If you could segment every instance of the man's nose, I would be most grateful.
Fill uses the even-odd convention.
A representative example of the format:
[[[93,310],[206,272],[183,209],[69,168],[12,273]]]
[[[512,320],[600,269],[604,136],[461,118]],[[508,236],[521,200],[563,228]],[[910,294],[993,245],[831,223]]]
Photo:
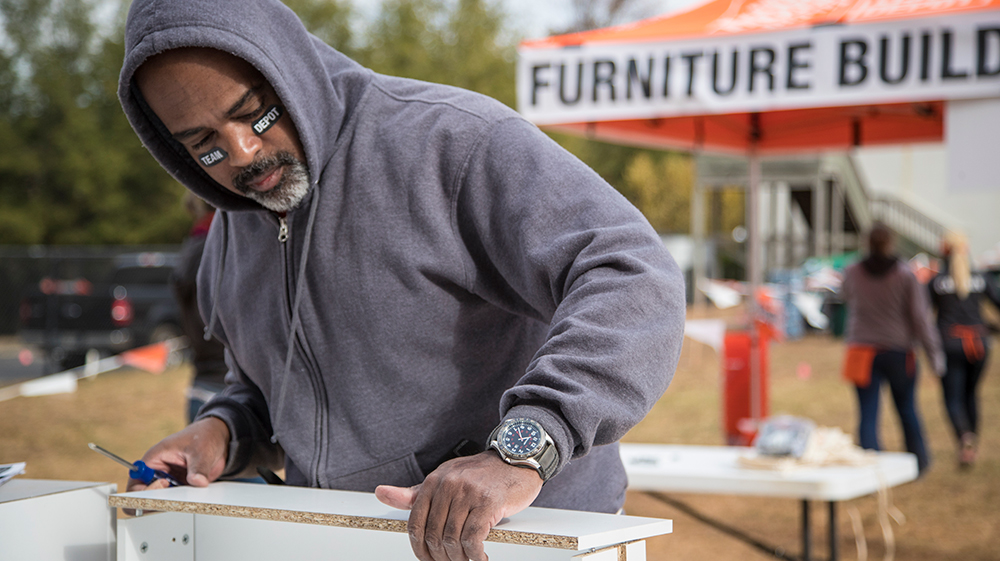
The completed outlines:
[[[229,153],[231,166],[240,167],[244,167],[253,162],[257,154],[262,148],[263,144],[261,138],[255,134],[250,126],[241,123],[237,124],[234,123],[227,132],[229,139],[230,150]]]

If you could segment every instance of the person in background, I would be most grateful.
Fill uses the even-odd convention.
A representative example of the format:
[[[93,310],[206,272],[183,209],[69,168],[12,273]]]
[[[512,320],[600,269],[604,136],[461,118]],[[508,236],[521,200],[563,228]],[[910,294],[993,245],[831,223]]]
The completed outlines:
[[[937,313],[937,325],[942,341],[947,363],[945,374],[941,379],[946,410],[958,443],[958,461],[961,468],[970,468],[976,459],[979,421],[977,389],[983,373],[989,351],[989,334],[980,312],[980,306],[985,296],[1000,310],[1000,295],[987,276],[970,270],[967,241],[961,234],[950,232],[943,243],[944,269],[928,283],[931,302]]]
[[[906,264],[894,255],[894,235],[885,225],[875,224],[869,235],[869,256],[846,270],[842,291],[848,310],[846,338],[848,347],[844,367],[844,376],[855,385],[859,404],[859,443],[864,449],[879,450],[878,419],[880,391],[883,381],[888,383],[902,426],[907,450],[917,456],[919,474],[923,474],[930,464],[916,401],[917,370],[914,352],[915,342],[920,341],[937,374],[943,374],[945,362],[938,334],[931,323],[926,292]]]
[[[171,276],[171,286],[180,310],[181,327],[188,341],[194,372],[192,382],[187,394],[188,400],[187,422],[193,422],[201,406],[225,387],[224,379],[228,370],[224,358],[224,346],[215,337],[205,340],[204,335],[205,325],[198,310],[196,280],[206,240],[215,211],[209,204],[187,190],[182,202],[193,219],[193,225],[180,250],[177,263]]]

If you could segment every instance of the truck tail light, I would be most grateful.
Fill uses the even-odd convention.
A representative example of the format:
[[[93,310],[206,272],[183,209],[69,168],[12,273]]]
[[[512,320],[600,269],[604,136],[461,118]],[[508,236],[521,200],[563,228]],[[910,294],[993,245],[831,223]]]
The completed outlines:
[[[120,298],[116,298],[111,307],[111,317],[115,326],[120,327],[128,326],[131,322],[133,318],[133,309],[130,302],[127,298],[124,297]]]

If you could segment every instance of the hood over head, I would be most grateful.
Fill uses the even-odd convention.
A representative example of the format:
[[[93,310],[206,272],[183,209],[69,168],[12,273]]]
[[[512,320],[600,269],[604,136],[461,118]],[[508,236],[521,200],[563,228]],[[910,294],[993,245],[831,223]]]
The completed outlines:
[[[885,275],[891,271],[896,265],[898,261],[897,257],[891,255],[889,256],[871,255],[861,262],[864,270],[874,277],[880,277]]]
[[[185,47],[213,48],[231,54],[248,62],[258,70],[273,87],[298,131],[313,185],[317,183],[324,167],[336,148],[341,130],[371,76],[370,72],[308,33],[296,14],[277,0],[134,0],[129,10],[125,38],[125,56],[119,80],[118,96],[129,122],[147,149],[172,176],[210,204],[223,210],[259,210],[263,208],[257,202],[229,191],[210,178],[180,143],[171,138],[167,130],[146,104],[134,82],[135,71],[149,58],[165,51]]]

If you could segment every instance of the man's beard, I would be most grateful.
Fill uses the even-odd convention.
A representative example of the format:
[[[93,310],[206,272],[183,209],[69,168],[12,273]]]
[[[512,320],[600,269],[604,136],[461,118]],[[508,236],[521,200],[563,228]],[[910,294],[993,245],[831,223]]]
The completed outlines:
[[[280,151],[271,156],[267,156],[253,162],[233,178],[233,185],[242,194],[274,212],[287,212],[296,208],[308,193],[311,181],[309,172],[305,164],[296,158],[289,151]],[[261,175],[279,167],[282,168],[282,176],[278,184],[267,192],[261,192],[253,189],[248,185],[256,180],[260,179]]]

